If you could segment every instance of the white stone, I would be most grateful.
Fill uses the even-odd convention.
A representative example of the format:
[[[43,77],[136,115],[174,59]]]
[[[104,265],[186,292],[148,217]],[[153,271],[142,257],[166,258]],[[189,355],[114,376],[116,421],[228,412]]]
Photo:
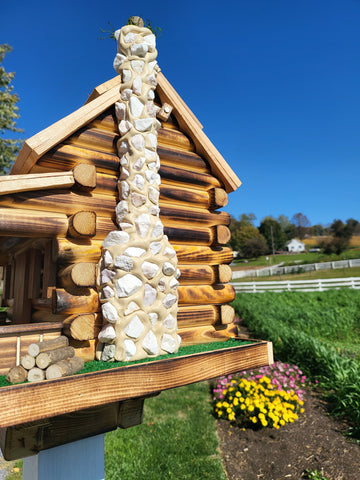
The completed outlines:
[[[102,312],[103,316],[108,322],[112,323],[116,323],[118,316],[116,308],[109,302],[105,302],[107,303],[102,304],[101,309],[102,307]]]
[[[167,294],[163,301],[163,306],[164,304],[165,308],[169,308],[173,305],[174,305],[178,298],[177,297],[177,296],[170,293],[168,294]]]
[[[164,333],[162,337],[161,344],[160,346],[162,350],[164,350],[168,352],[169,353],[173,353],[177,352],[178,344],[175,338],[171,335]]]
[[[122,69],[122,82],[125,83],[130,81],[132,77],[132,73],[131,70],[124,69],[123,71]]]
[[[114,265],[115,267],[123,270],[129,272],[134,268],[134,264],[132,258],[126,255],[120,255],[115,258]]]
[[[150,34],[145,36],[144,35],[143,39],[150,48],[148,49],[151,51],[153,51],[155,49],[156,43],[155,35],[154,34]]]
[[[138,208],[142,206],[146,202],[146,198],[144,195],[134,192],[131,195],[131,202],[134,207]],[[135,222],[136,224],[136,221]]]
[[[111,254],[108,250],[105,250],[103,257],[104,263],[106,267],[112,264],[113,260],[113,258]]]
[[[116,338],[116,334],[115,330],[113,326],[109,324],[106,324],[100,331],[98,336],[98,340],[102,343],[110,343]]]
[[[158,314],[154,312],[148,314],[152,327],[154,327],[155,326],[158,319]]]
[[[157,135],[153,134],[154,133],[149,133],[148,136],[148,138],[152,147],[155,148],[157,147]]]
[[[146,278],[150,279],[154,278],[157,273],[159,269],[159,266],[154,263],[146,261],[144,261],[141,267],[141,269]]]
[[[114,357],[116,348],[115,344],[105,344],[101,356],[101,361],[106,362],[110,360]]]
[[[149,75],[148,75],[145,81],[148,85],[155,87],[157,86],[157,80],[155,75],[153,74]]]
[[[132,95],[133,94],[132,89],[126,88],[121,91],[121,99],[125,101],[129,101]]]
[[[164,274],[168,276],[173,274],[174,273],[176,269],[174,265],[173,265],[169,262],[165,262],[163,265],[162,270]]]
[[[174,257],[176,255],[176,251],[171,247],[167,246],[164,251],[164,255],[169,257],[170,258]]]
[[[111,231],[104,240],[102,246],[105,247],[113,246],[125,243],[129,241],[129,234],[126,232],[118,230],[114,230],[116,231]]]
[[[142,43],[138,44],[133,44],[131,47],[131,51],[132,55],[135,55],[140,57],[144,57],[148,51],[149,49],[148,45],[145,43]]]
[[[136,257],[138,258],[142,256],[146,253],[146,250],[142,248],[138,247],[128,247],[124,252],[124,254],[129,256],[132,257]]]
[[[148,182],[152,185],[155,183],[156,185],[160,185],[161,182],[159,174],[151,170],[147,170],[145,173],[146,178]]]
[[[129,176],[130,174],[127,168],[123,167],[122,166],[120,173],[120,180],[126,180]]]
[[[136,134],[131,138],[131,142],[135,149],[136,148],[137,150],[141,150],[143,149],[145,145],[145,141],[144,137],[140,134]]]
[[[149,215],[144,213],[140,215],[136,218],[135,223],[136,229],[140,237],[143,238],[147,235],[150,228],[151,222],[150,216]]]
[[[136,276],[132,274],[128,273],[119,279],[116,283],[116,290],[118,298],[128,297],[132,295],[138,291],[142,286],[142,281]]]
[[[136,351],[136,347],[135,343],[131,340],[129,339],[125,339],[124,342],[124,346],[126,358],[126,360],[128,360],[135,355]]]
[[[153,119],[151,118],[143,118],[139,119],[135,119],[134,123],[136,130],[143,132],[151,130],[153,123]]]
[[[124,331],[126,335],[132,338],[138,338],[143,332],[145,328],[139,317],[136,314],[130,321],[126,327],[125,327]]]
[[[120,162],[121,166],[126,166],[128,163],[128,161],[125,155],[124,155],[120,158]]]
[[[120,67],[122,63],[123,63],[126,58],[125,56],[119,53],[117,53],[114,59],[113,63],[113,67],[117,73],[120,73]]]
[[[142,344],[142,348],[150,355],[157,355],[158,353],[158,346],[157,339],[154,333],[150,330],[149,331],[144,338]]]
[[[169,287],[172,289],[177,289],[179,285],[178,279],[177,281],[176,278],[172,278],[169,283]]]
[[[119,132],[122,136],[126,134],[131,128],[132,126],[130,122],[126,120],[121,120],[118,127],[119,131]]]
[[[127,199],[129,195],[130,188],[129,184],[125,181],[121,181],[120,184],[121,195],[122,199]]]
[[[144,107],[143,103],[135,96],[133,94],[130,98],[130,110],[132,115],[136,118],[140,117],[141,113],[142,114]]]
[[[133,225],[130,223],[124,222],[120,222],[119,225],[120,229],[123,230],[128,230],[133,228]]]
[[[178,269],[176,269],[176,273],[175,278],[178,279],[180,278],[181,274],[180,270]]]
[[[120,120],[124,120],[126,117],[126,106],[124,103],[116,102],[115,105],[115,111],[117,119],[120,121]]]
[[[128,202],[125,200],[121,200],[116,206],[115,210],[117,221],[118,224],[124,220],[125,216],[129,214],[129,209]]]
[[[148,189],[148,194],[150,201],[156,205],[158,205],[159,201],[159,191],[155,188],[150,186]]]
[[[149,207],[148,212],[149,214],[154,216],[158,216],[160,212],[160,208],[157,206],[153,205]]]
[[[105,298],[110,298],[114,297],[115,294],[113,288],[107,285],[108,286],[103,287],[103,294]]]
[[[131,62],[131,66],[135,73],[141,74],[143,70],[144,66],[144,61],[138,60],[132,60]]]
[[[156,170],[156,162],[152,162],[148,163],[148,168],[152,170]]]
[[[134,162],[133,168],[138,171],[140,171],[144,165],[146,160],[145,157],[139,157],[135,163]]]
[[[162,246],[161,242],[151,242],[149,246],[150,249],[153,255],[156,255],[160,253]]]
[[[170,314],[163,320],[163,324],[165,328],[169,329],[173,329],[175,326],[175,322],[176,324],[175,318]]]
[[[153,100],[155,98],[155,94],[153,90],[151,88],[148,92],[148,98],[149,100]]]
[[[130,32],[125,35],[124,40],[127,43],[134,43],[136,38],[139,35],[133,32]]]
[[[134,182],[133,182],[136,187],[140,190],[142,190],[144,187],[145,181],[143,176],[139,174],[136,174],[134,177]]]
[[[148,284],[145,284],[144,291],[144,295],[143,300],[144,306],[149,306],[153,305],[155,301],[157,296],[157,292],[155,288]]]
[[[129,145],[127,141],[119,141],[117,144],[117,148],[119,156],[121,156],[128,152],[129,150]]]
[[[157,112],[159,111],[159,107],[156,106],[153,102],[154,101],[148,101],[146,104],[146,110],[149,116],[154,117],[156,117]]]
[[[132,87],[133,91],[135,94],[140,96],[142,92],[142,81],[140,76],[136,76],[133,82]]]
[[[114,34],[114,35],[116,42],[119,42],[120,35],[121,33],[121,29],[119,29],[115,31]]]
[[[103,269],[101,272],[101,284],[104,284],[109,282],[113,279],[116,274],[117,273],[113,271],[108,269]]]
[[[166,288],[166,279],[167,278],[163,277],[159,280],[158,285],[158,287],[159,291],[164,292]]]
[[[153,159],[154,155],[155,157],[155,152],[147,148],[145,148],[145,157],[148,159]]]
[[[140,309],[139,305],[135,302],[134,301],[130,301],[125,311],[125,315],[128,315],[134,312],[135,311],[140,310]]]
[[[180,346],[182,341],[182,337],[181,339],[180,335],[177,335],[178,345]]]
[[[152,237],[157,237],[163,234],[163,225],[161,221],[159,219],[155,224],[154,229],[153,227]]]
[[[155,66],[156,68],[157,62],[158,61],[154,60],[148,63],[149,72],[150,71],[154,70]]]

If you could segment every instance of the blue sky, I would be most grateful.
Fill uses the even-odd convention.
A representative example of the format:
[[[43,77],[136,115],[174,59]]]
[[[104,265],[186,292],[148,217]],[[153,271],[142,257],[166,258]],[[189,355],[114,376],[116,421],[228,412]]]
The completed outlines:
[[[203,124],[205,132],[243,182],[242,186],[230,196],[226,210],[236,217],[243,213],[255,213],[258,223],[267,215],[286,215],[290,218],[300,211],[313,223],[329,224],[334,219],[360,218],[360,0],[305,0],[298,2],[290,0],[184,1],[180,2],[158,1],[116,2],[112,0],[96,1],[65,0],[61,2],[9,0],[2,5],[0,24],[0,43],[9,43],[14,51],[5,58],[5,69],[16,72],[14,87],[19,96],[21,118],[17,124],[25,130],[26,139],[81,106],[94,87],[115,76],[112,63],[115,52],[115,41],[98,39],[109,22],[116,28],[121,27],[131,15],[141,15],[163,30],[157,40],[158,60],[164,74]]]

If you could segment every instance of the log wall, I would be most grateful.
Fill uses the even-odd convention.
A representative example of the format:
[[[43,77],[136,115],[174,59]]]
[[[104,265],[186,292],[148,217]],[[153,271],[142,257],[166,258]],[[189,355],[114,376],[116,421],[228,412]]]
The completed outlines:
[[[27,191],[0,196],[0,213],[7,222],[14,212],[21,212],[14,220],[16,237],[0,239],[0,256],[3,264],[8,264],[17,252],[26,251],[32,243],[22,237],[54,236],[51,247],[47,247],[45,264],[52,263],[51,273],[42,265],[42,292],[35,281],[30,282],[31,288],[24,284],[22,295],[31,308],[14,317],[15,323],[54,321],[64,322],[64,332],[79,343],[95,339],[101,324],[98,299],[95,287],[96,270],[101,251],[101,242],[111,230],[116,229],[114,212],[117,201],[117,182],[120,166],[116,148],[118,136],[114,109],[110,108],[89,124],[42,156],[32,168],[30,174],[66,172],[81,164],[96,166],[96,186],[92,189],[78,189],[76,184],[70,188]],[[193,142],[181,132],[174,118],[170,117],[158,133],[158,151],[161,161],[160,216],[170,241],[177,252],[181,274],[179,292],[179,333],[183,339],[183,344],[203,343],[227,338],[236,334],[233,309],[226,304],[234,299],[235,293],[230,283],[232,252],[226,245],[230,237],[228,213],[218,210],[227,204],[227,195],[223,185],[211,171],[206,161],[196,153]],[[40,264],[39,251],[35,251],[32,258],[34,275]],[[36,222],[27,221],[34,215]],[[46,227],[41,228],[41,216]]]

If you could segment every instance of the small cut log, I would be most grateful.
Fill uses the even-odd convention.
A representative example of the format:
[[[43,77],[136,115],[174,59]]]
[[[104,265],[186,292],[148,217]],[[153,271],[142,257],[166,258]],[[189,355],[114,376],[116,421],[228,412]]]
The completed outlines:
[[[84,366],[84,362],[82,358],[76,356],[66,360],[62,360],[54,364],[49,366],[46,371],[46,379],[55,379],[74,374],[81,370]]]
[[[59,361],[74,357],[75,355],[75,349],[69,345],[68,347],[60,348],[46,352],[40,353],[36,358],[36,363],[37,367],[44,370],[51,365]]]
[[[28,373],[26,369],[20,365],[13,367],[9,370],[9,371],[6,377],[7,381],[13,384],[20,383],[24,382],[27,378]]]
[[[96,232],[96,213],[92,211],[80,211],[69,217],[68,232],[69,236],[74,238],[85,237],[91,237],[95,236]]]
[[[102,316],[98,313],[90,313],[92,314],[75,315],[68,318],[64,321],[64,325],[63,329],[63,333],[69,336],[76,340],[83,341],[89,340],[97,338],[98,333],[102,327]]]
[[[94,287],[96,284],[96,275],[97,265],[94,263],[84,262],[80,262],[68,266],[58,272],[58,277],[60,281],[61,286],[66,287]]]
[[[29,355],[35,357],[40,354],[39,353],[48,351],[53,350],[58,348],[67,347],[69,344],[68,338],[65,336],[60,336],[53,339],[44,341],[42,342],[33,343],[29,345],[28,350]]]
[[[28,354],[22,358],[20,362],[23,367],[27,370],[29,370],[34,367],[35,367],[35,358],[32,356]]]
[[[29,382],[42,381],[45,379],[45,371],[39,368],[35,367],[30,370],[29,370],[27,375],[27,379]]]

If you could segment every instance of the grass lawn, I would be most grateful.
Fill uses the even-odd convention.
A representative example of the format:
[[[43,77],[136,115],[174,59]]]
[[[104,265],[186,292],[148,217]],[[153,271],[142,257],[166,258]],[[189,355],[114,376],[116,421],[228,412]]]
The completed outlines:
[[[254,275],[248,275],[250,276],[234,279],[231,281],[235,282],[245,282],[254,281],[258,282],[265,281],[270,281],[301,280],[329,279],[334,278],[360,277],[360,267],[353,267],[351,268],[345,268],[330,270],[324,270],[308,272],[293,274],[282,275],[262,276],[257,277]]]
[[[143,424],[126,430],[119,429],[113,432],[107,433],[105,437],[105,480],[117,480],[123,478],[129,480],[189,479],[226,480],[218,445],[218,438],[216,432],[216,421],[212,414],[212,407],[209,387],[208,383],[204,382],[162,392],[159,396],[145,400],[144,417]]]

